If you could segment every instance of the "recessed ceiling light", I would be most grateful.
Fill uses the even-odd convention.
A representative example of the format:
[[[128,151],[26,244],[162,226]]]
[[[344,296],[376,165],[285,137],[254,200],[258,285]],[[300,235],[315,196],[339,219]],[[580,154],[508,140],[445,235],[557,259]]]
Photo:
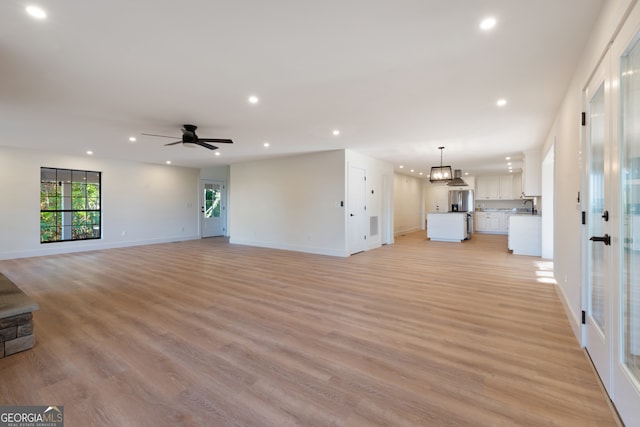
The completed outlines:
[[[85,154],[89,155],[93,155],[93,151],[89,150],[85,152],[87,153]]]
[[[465,172],[464,175],[467,176],[469,175],[469,172]]]
[[[254,95],[253,95],[248,98],[249,103],[253,104],[257,104],[259,101],[258,97]]]
[[[129,141],[132,142],[136,142],[136,138],[132,136],[130,138],[129,136]]]
[[[420,172],[419,175],[422,176],[423,174],[423,172]]]
[[[511,157],[507,156],[509,157],[505,157],[506,160],[511,160]]]
[[[510,162],[508,162],[508,166],[511,166],[513,164]]]
[[[400,165],[399,168],[402,169],[405,167],[402,165]]]
[[[269,147],[270,145],[270,143],[268,142],[264,142],[263,146],[265,147]]]
[[[336,136],[340,135],[340,130],[336,129],[335,130],[334,129],[332,133],[335,137]]]
[[[166,162],[167,165],[170,165],[171,163],[170,159],[169,161],[168,159]]]
[[[490,30],[496,26],[497,20],[492,17],[488,17],[483,20],[482,20],[480,24],[480,28],[485,31],[486,31]]]
[[[215,156],[219,156],[222,154],[219,152],[215,152]]]
[[[410,172],[413,173],[414,171],[414,169],[411,169]]]
[[[31,5],[26,7],[26,10],[28,14],[34,18],[42,20],[46,18],[46,12],[41,8],[37,6]]]
[[[496,103],[497,106],[502,107],[506,105],[507,103],[506,99],[499,99]]]

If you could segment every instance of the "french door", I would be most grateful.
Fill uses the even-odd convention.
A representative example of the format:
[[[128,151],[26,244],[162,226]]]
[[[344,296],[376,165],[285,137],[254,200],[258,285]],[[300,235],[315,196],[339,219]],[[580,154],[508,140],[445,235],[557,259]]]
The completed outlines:
[[[223,181],[209,180],[201,180],[201,233],[202,237],[206,237],[221,236],[225,234],[226,228],[226,209],[225,202],[226,198],[225,189],[225,184]]]
[[[585,149],[586,171],[586,224],[588,241],[586,245],[586,301],[582,301],[585,308],[585,346],[594,364],[607,391],[611,391],[612,365],[612,342],[611,337],[612,323],[611,319],[612,253],[609,213],[611,202],[608,190],[611,178],[608,166],[610,138],[610,90],[607,62],[606,57],[585,90],[586,112],[586,145]]]

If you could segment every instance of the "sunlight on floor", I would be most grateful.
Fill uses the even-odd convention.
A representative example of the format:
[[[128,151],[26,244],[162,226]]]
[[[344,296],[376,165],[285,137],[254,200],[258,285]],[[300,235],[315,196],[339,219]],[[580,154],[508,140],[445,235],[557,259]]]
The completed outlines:
[[[538,282],[543,283],[554,284],[558,284],[554,276],[553,267],[553,261],[539,261],[534,263],[537,268],[536,274]]]

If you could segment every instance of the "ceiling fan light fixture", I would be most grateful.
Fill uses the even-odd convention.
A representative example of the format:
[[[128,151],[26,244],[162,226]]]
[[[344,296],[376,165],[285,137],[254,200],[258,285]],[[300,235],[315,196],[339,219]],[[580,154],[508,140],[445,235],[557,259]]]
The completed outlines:
[[[182,130],[182,136],[181,140],[165,144],[165,146],[171,146],[179,144],[183,144],[184,146],[193,147],[196,145],[212,150],[218,149],[218,147],[210,144],[211,143],[226,143],[231,144],[234,142],[230,139],[210,138],[199,138],[195,132],[198,126],[190,124],[184,124]],[[156,137],[168,138],[175,139],[171,136],[152,134],[146,133],[142,133],[142,135]]]

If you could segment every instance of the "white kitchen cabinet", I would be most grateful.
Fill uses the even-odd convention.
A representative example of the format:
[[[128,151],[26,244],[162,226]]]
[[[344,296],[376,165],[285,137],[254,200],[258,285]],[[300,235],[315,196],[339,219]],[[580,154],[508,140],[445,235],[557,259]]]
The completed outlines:
[[[475,193],[476,200],[514,200],[513,179],[512,175],[505,175],[503,176],[488,176],[478,177],[476,180],[476,195]]]
[[[486,216],[484,212],[476,212],[474,215],[474,231],[477,232],[486,232],[488,230]]]
[[[480,233],[495,234],[507,234],[507,227],[506,216],[504,212],[494,211],[489,212],[485,211],[483,212],[475,212],[474,217],[474,223],[475,231]]]
[[[541,217],[532,215],[511,215],[509,221],[508,248],[513,251],[513,254],[520,255],[541,256]]]
[[[476,200],[484,199],[487,200],[498,199],[500,191],[500,183],[498,177],[494,176],[488,176],[486,177],[478,177],[476,181]]]
[[[498,198],[505,200],[509,200],[513,199],[513,176],[511,175],[499,176],[499,186],[500,188]]]

